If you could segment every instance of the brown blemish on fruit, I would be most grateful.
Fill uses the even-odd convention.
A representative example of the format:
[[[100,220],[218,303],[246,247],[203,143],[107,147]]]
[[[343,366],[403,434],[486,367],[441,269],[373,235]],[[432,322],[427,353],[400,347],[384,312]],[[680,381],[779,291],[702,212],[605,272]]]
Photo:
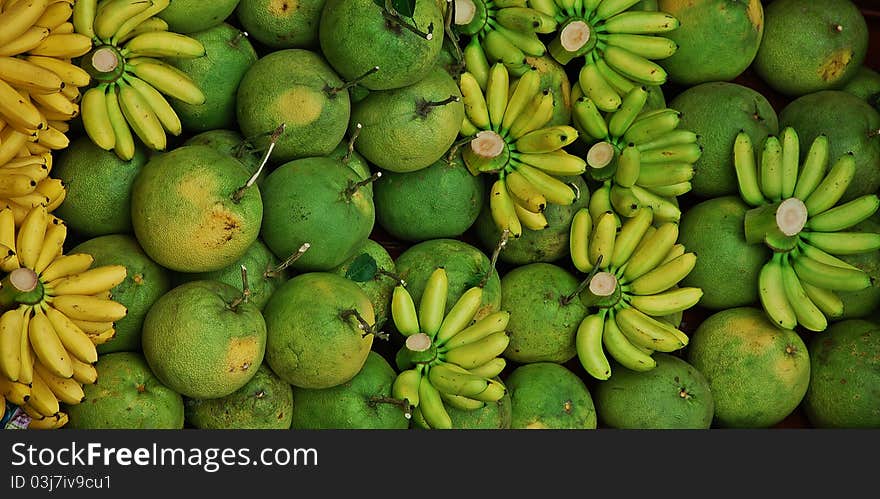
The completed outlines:
[[[285,117],[285,123],[289,126],[304,126],[313,122],[319,118],[322,112],[324,105],[324,94],[318,92],[311,88],[304,86],[296,85],[286,92],[279,96],[276,103],[276,107],[281,115]]]
[[[852,59],[853,53],[850,48],[844,48],[836,51],[829,55],[818,68],[818,74],[823,81],[833,81],[840,77],[848,66]]]
[[[752,24],[756,31],[761,32],[763,31],[764,20],[763,15],[763,8],[760,0],[750,0],[747,9],[747,15],[751,24]]]
[[[204,246],[211,248],[217,248],[221,247],[232,239],[241,229],[241,221],[238,216],[232,213],[222,203],[216,203],[211,210],[206,216],[207,218],[199,229],[199,233],[203,235]]]
[[[228,372],[233,373],[237,372],[246,373],[253,365],[254,359],[257,359],[258,349],[256,338],[250,337],[244,338],[237,338],[230,340],[229,346],[227,350],[226,363],[228,367]]]
[[[299,8],[298,2],[295,0],[272,0],[267,7],[269,12],[276,17],[285,17],[290,15]]]
[[[132,279],[135,283],[139,285],[143,284],[144,280],[144,275],[140,273],[136,273],[132,278]]]
[[[570,400],[566,400],[563,405],[564,412],[567,414],[571,414],[573,408],[573,404]]]

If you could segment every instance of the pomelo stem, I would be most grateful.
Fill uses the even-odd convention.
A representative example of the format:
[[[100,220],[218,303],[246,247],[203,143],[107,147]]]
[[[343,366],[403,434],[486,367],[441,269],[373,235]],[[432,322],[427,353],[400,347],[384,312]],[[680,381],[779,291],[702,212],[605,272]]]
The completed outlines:
[[[250,35],[245,31],[239,31],[239,33],[232,39],[228,42],[229,45],[235,48],[237,48],[240,43],[242,39],[246,38]]]
[[[496,269],[497,261],[503,248],[506,246],[510,236],[510,229],[505,228],[502,232],[499,241],[493,251],[490,263],[490,268],[486,274],[483,277],[478,285],[479,288],[484,288],[488,281],[488,280]]]
[[[341,160],[345,165],[349,162],[354,152],[355,147],[355,143],[359,136],[362,130],[363,126],[361,123],[356,123],[355,128],[348,142],[347,149],[346,153]]]
[[[377,268],[377,274],[383,275],[392,279],[400,286],[406,287],[406,283],[404,279],[398,275],[394,273],[385,270],[381,268]]]
[[[376,172],[366,179],[355,183],[350,181],[348,188],[345,191],[346,197],[350,198],[352,196],[362,187],[374,182],[382,176],[382,172]]]
[[[416,107],[416,111],[417,115],[425,119],[433,108],[436,107],[444,106],[453,102],[458,102],[462,99],[456,95],[452,95],[447,98],[441,101],[428,101],[422,100],[418,103]]]
[[[384,332],[376,331],[375,325],[370,325],[356,309],[349,309],[340,313],[341,318],[346,319],[353,317],[359,322],[358,326],[363,332],[362,337],[372,334],[378,338],[386,340],[390,339],[388,334]]]
[[[8,310],[15,307],[20,304],[36,304],[43,300],[44,294],[44,289],[36,273],[31,269],[22,267],[11,271],[0,283],[0,309],[4,310]]]
[[[326,87],[325,92],[332,97],[339,93],[348,89],[358,84],[365,79],[371,75],[379,71],[379,66],[375,66],[362,75],[358,77],[353,80],[346,82],[342,85],[338,87]]]
[[[236,190],[233,194],[232,199],[235,204],[239,203],[244,196],[246,192],[257,180],[262,173],[280,137],[286,128],[286,124],[283,123],[273,131],[270,139],[270,143],[260,165],[257,170],[246,183],[245,185]]]
[[[411,419],[412,415],[412,405],[410,404],[408,399],[398,399],[390,397],[378,396],[373,396],[368,400],[368,405],[374,407],[379,404],[382,403],[394,405],[399,407],[403,410],[405,419]]]
[[[240,265],[241,269],[242,287],[242,294],[234,300],[227,306],[233,311],[237,311],[238,307],[243,303],[247,303],[251,295],[251,291],[249,285],[247,270],[245,265]]]
[[[394,8],[392,4],[392,0],[385,0],[384,4],[383,13],[385,19],[403,27],[417,35],[429,41],[433,39],[433,23],[429,24],[427,33],[422,31],[414,25],[409,24]]]
[[[470,142],[473,138],[473,136],[469,136],[464,138],[457,141],[451,146],[447,155],[445,159],[448,165],[452,165],[460,147]]]
[[[300,248],[283,262],[274,268],[266,271],[263,275],[268,278],[273,278],[278,276],[307,252],[311,245],[307,242],[302,244]]]
[[[593,269],[587,276],[570,295],[562,297],[560,301],[563,306],[567,305],[585,289],[589,286],[595,275],[599,273],[601,263],[603,259],[603,255],[599,255]]]

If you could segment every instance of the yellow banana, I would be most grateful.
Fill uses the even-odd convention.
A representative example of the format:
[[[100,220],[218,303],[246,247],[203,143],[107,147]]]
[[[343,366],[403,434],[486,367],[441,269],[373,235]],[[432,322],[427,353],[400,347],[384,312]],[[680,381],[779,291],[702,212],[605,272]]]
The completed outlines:
[[[674,328],[632,307],[625,307],[615,311],[615,322],[624,334],[634,345],[662,352],[671,352],[686,347],[687,343],[682,336],[673,332]]]
[[[435,339],[441,345],[463,330],[472,322],[474,317],[482,304],[483,292],[483,288],[475,286],[466,290],[453,306],[443,319]]]
[[[53,295],[62,295],[66,294],[81,295],[93,295],[113,288],[125,280],[127,270],[125,266],[121,265],[105,265],[99,267],[63,277],[48,283]]]
[[[47,28],[37,26],[33,26],[19,37],[4,45],[0,45],[0,55],[5,56],[17,56],[28,52],[41,44],[52,32]]]
[[[11,6],[6,6],[0,14],[0,24],[3,28],[0,32],[0,46],[5,45],[23,34],[36,23],[48,6],[48,0],[20,0]]]
[[[10,310],[3,313],[0,317],[0,375],[10,380],[15,381],[19,380],[19,374],[21,367],[21,353],[20,349],[21,339],[21,313],[17,310]]]
[[[634,251],[627,263],[623,275],[627,281],[632,281],[652,270],[658,266],[675,243],[678,237],[678,223],[667,222],[660,225],[654,233],[647,237],[643,246]]]
[[[53,29],[67,22],[71,16],[73,9],[73,2],[59,1],[52,2],[49,2],[49,4],[41,16],[33,25]]]
[[[103,0],[106,6],[102,8],[101,14],[97,16],[94,21],[93,28],[96,36],[103,41],[109,42],[123,24],[130,19],[147,9],[151,4],[150,0]]]
[[[47,385],[59,402],[69,405],[76,405],[83,401],[85,397],[81,384],[72,378],[62,378],[55,375],[39,361],[35,365],[35,371],[43,382]]]
[[[75,356],[71,356],[71,362],[74,373],[72,378],[81,384],[92,384],[96,383],[98,376],[96,368],[92,364],[88,364],[80,361]]]
[[[541,170],[550,175],[555,176],[571,176],[580,175],[584,173],[586,169],[586,162],[581,158],[571,154],[563,150],[559,150],[546,153],[520,153],[516,155],[516,159],[520,162]]]
[[[444,405],[439,392],[431,383],[427,376],[422,376],[419,381],[419,387],[418,392],[419,398],[419,402],[418,406],[422,415],[431,429],[452,429],[452,421]]]
[[[503,353],[509,343],[509,338],[506,332],[501,331],[492,333],[479,340],[460,346],[450,349],[445,352],[445,360],[450,363],[458,365],[466,369],[470,369],[482,365]]]
[[[42,245],[35,264],[32,269],[39,275],[62,251],[63,246],[67,233],[67,226],[58,219],[53,219],[47,226]]]
[[[86,54],[92,49],[92,43],[91,39],[84,35],[77,33],[63,33],[59,34],[51,34],[41,41],[40,44],[29,51],[30,55],[35,55],[53,57],[67,59],[76,58]]]
[[[604,331],[602,336],[603,344],[609,355],[621,365],[629,369],[639,372],[646,372],[656,367],[656,362],[648,352],[651,351],[635,345],[625,336],[618,325],[615,315],[611,312],[605,319]]]
[[[0,56],[0,79],[2,79],[14,87],[22,88],[35,93],[48,93],[59,92],[63,86],[63,82],[60,77],[53,72],[43,67],[32,63],[25,59],[16,57]]]
[[[31,407],[46,418],[56,415],[60,410],[59,401],[52,391],[49,386],[35,370],[33,382],[31,388],[31,396],[27,403]]]
[[[515,140],[526,134],[539,129],[546,124],[552,119],[554,111],[554,101],[553,94],[547,90],[534,96],[528,107],[532,110],[527,113],[520,113],[519,117],[513,122],[507,134]]]
[[[62,277],[86,271],[90,267],[94,260],[90,254],[82,253],[74,253],[61,256],[53,260],[40,275],[41,279],[45,282],[50,282]]]
[[[32,131],[46,128],[47,124],[35,106],[31,103],[29,99],[25,99],[17,90],[1,79],[0,80],[0,116],[7,124],[10,129],[14,129],[20,132],[30,134]]]
[[[419,304],[418,315],[421,331],[433,339],[436,335],[442,324],[446,309],[446,305],[448,293],[448,277],[444,268],[438,267],[431,274],[426,284]]]
[[[490,211],[494,222],[500,230],[509,230],[512,237],[516,238],[522,236],[522,227],[515,210],[515,202],[507,190],[504,178],[499,178],[492,185],[490,196]]]
[[[127,61],[131,68],[132,73],[164,94],[192,105],[202,105],[205,101],[205,95],[197,85],[191,80],[187,74],[174,67],[157,60],[137,57]]]
[[[619,268],[625,264],[631,257],[639,243],[645,236],[648,229],[652,224],[653,220],[653,213],[651,209],[646,207],[642,207],[637,210],[634,216],[630,217],[623,222],[619,233],[616,237],[612,253],[610,259],[610,263],[613,268]]]
[[[651,316],[660,317],[673,314],[690,308],[696,305],[704,293],[701,288],[693,287],[681,287],[649,295],[637,295],[629,297],[629,303],[634,307],[646,314]]]
[[[72,319],[100,322],[114,322],[119,320],[126,316],[127,310],[125,306],[115,301],[83,295],[61,295],[52,297],[51,305]]]
[[[6,378],[0,377],[0,393],[10,402],[21,407],[27,403],[31,396],[31,387],[29,383],[28,384],[12,381]]]
[[[600,215],[592,232],[590,238],[588,252],[590,264],[594,267],[598,266],[601,269],[606,269],[610,267],[614,250],[617,233],[617,229],[616,220],[613,213],[607,212]]]
[[[37,359],[52,373],[63,378],[68,378],[72,376],[73,372],[69,354],[42,309],[38,307],[34,309],[35,313],[29,322],[28,330],[29,340]]]
[[[120,107],[130,127],[146,146],[154,150],[161,151],[167,148],[167,137],[161,122],[142,94],[128,84],[122,82],[119,86],[119,99]]]
[[[501,63],[495,63],[490,68],[485,95],[491,125],[493,130],[499,131],[503,120],[503,116],[508,104],[509,80],[509,74],[507,68]]]
[[[79,105],[70,101],[61,91],[48,94],[31,94],[31,99],[44,108],[66,116],[75,117],[79,114]]]
[[[602,338],[605,327],[604,314],[591,314],[584,318],[579,325],[576,335],[576,350],[579,361],[586,371],[593,377],[600,380],[607,380],[611,375],[611,367],[603,349]]]
[[[522,226],[528,229],[536,231],[539,230],[543,230],[549,227],[549,223],[545,215],[541,212],[533,212],[528,210],[519,204],[515,202],[514,207],[516,215]]]
[[[696,263],[696,255],[693,253],[686,253],[660,265],[654,269],[642,275],[626,285],[626,291],[634,295],[651,295],[663,292],[671,288],[687,276],[694,267]]]
[[[17,235],[16,248],[22,266],[33,269],[36,264],[38,258],[42,247],[49,218],[46,208],[42,206],[38,206],[30,211],[20,227]]]
[[[84,332],[66,316],[53,307],[50,306],[46,308],[45,314],[59,338],[64,347],[72,356],[85,363],[92,364],[98,360],[98,354],[94,344],[86,333]]]
[[[618,110],[622,102],[622,98],[604,77],[600,72],[594,63],[584,64],[579,73],[578,82],[585,96],[589,97],[589,100],[594,103],[597,109],[606,112],[612,112]]]
[[[521,163],[516,168],[516,172],[522,174],[522,176],[542,194],[548,203],[565,206],[573,204],[577,198],[577,193],[572,187],[553,176],[549,175],[543,171],[525,164]]]
[[[538,213],[543,212],[546,207],[547,200],[541,192],[518,171],[509,172],[505,177],[505,186],[515,202],[524,208],[532,212]]]
[[[165,31],[142,33],[132,38],[124,44],[122,52],[124,56],[129,55],[147,57],[174,57],[193,58],[205,56],[205,49],[202,43],[191,37],[177,33]]]
[[[572,220],[570,227],[569,243],[571,259],[574,265],[580,272],[589,273],[594,267],[589,255],[590,242],[592,230],[592,216],[587,208],[582,208],[577,211]]]
[[[459,86],[462,96],[462,101],[465,107],[466,116],[477,129],[487,130],[491,128],[491,123],[485,98],[478,82],[474,76],[469,72],[465,72],[460,75]]]
[[[500,133],[505,134],[520,116],[523,111],[527,109],[535,96],[540,93],[541,76],[537,68],[532,68],[520,77],[512,94],[507,101],[500,126]]]
[[[113,149],[116,142],[116,138],[106,104],[106,85],[98,85],[100,86],[90,88],[85,92],[81,103],[82,117],[82,122],[85,130],[90,139],[100,148],[108,151]]]
[[[105,94],[105,98],[107,107],[107,111],[114,134],[115,138],[114,152],[122,159],[126,161],[133,159],[135,148],[133,135],[120,106],[118,95],[119,92],[118,85],[113,84]]]
[[[392,384],[392,397],[401,400],[408,400],[411,406],[419,406],[419,385],[422,377],[420,371],[416,369],[409,369],[401,372],[395,379]]]
[[[393,290],[391,303],[392,311],[392,319],[398,331],[405,337],[411,336],[420,332],[417,312],[412,298],[410,294],[403,284],[397,284]]]
[[[69,421],[68,413],[64,412],[60,412],[52,417],[45,417],[42,419],[32,419],[28,426],[28,430],[52,430],[59,429],[65,426]]]

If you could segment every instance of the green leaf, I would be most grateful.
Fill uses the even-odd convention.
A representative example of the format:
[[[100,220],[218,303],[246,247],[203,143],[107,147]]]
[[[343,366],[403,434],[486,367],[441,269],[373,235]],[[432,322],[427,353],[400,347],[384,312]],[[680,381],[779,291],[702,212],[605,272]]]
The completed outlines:
[[[373,257],[367,253],[363,253],[354,260],[346,273],[346,278],[356,282],[366,282],[372,280],[375,276],[378,270],[378,266],[377,263]]]
[[[414,14],[416,0],[391,0],[390,2],[393,9],[399,14],[404,17],[412,18]],[[384,8],[386,4],[386,0],[374,0],[374,3],[379,6]]]

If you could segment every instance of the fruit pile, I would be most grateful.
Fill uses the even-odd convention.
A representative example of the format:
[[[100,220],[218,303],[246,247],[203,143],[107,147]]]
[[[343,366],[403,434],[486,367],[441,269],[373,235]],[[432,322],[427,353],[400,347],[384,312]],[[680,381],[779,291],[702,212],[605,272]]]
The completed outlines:
[[[879,21],[857,0],[298,0],[0,0],[0,427],[21,429],[188,428],[219,429],[499,429],[880,427],[880,67],[870,45]]]

